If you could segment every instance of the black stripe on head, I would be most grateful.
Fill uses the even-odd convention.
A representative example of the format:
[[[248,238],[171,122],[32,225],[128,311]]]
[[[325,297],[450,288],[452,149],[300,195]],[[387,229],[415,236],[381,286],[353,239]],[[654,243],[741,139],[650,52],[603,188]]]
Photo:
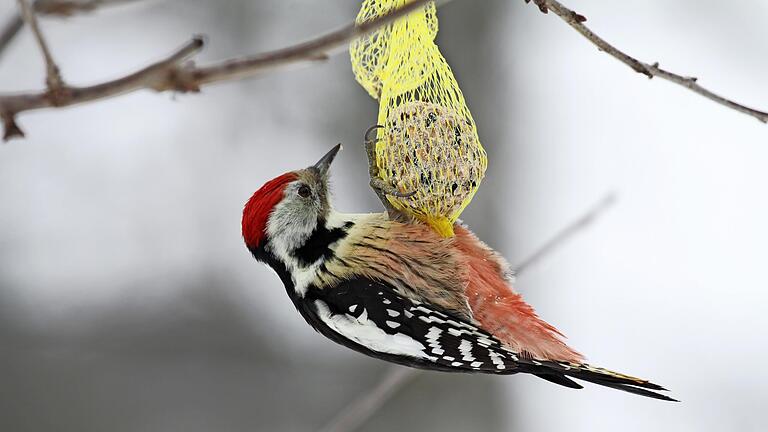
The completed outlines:
[[[321,258],[325,259],[329,258],[332,254],[330,247],[331,244],[346,237],[349,229],[355,224],[352,222],[346,222],[343,226],[329,229],[326,225],[326,220],[319,219],[315,229],[305,243],[300,247],[293,251],[292,255],[302,267],[306,267],[316,262]]]

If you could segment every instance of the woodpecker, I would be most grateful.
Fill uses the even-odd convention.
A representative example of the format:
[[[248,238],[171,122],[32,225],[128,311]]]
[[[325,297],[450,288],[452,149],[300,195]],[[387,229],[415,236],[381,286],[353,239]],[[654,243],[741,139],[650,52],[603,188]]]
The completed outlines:
[[[667,390],[648,381],[585,364],[583,356],[564,342],[564,337],[556,328],[542,320],[512,287],[512,273],[504,258],[481,241],[465,226],[458,222],[454,227],[455,237],[443,238],[428,226],[419,222],[394,220],[386,214],[345,214],[335,211],[330,204],[328,183],[330,166],[341,147],[340,143],[309,168],[283,174],[267,182],[247,202],[243,211],[242,231],[245,244],[256,259],[266,264],[277,273],[296,309],[315,330],[335,342],[369,356],[406,366],[437,371],[500,374],[530,373],[551,382],[575,389],[583,388],[573,378],[661,400],[675,400],[658,392]]]

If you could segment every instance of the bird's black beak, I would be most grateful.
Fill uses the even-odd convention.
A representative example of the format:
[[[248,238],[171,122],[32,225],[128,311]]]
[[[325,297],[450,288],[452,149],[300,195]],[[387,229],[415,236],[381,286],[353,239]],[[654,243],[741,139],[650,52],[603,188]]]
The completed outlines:
[[[335,146],[327,153],[315,164],[311,167],[319,171],[318,172],[322,175],[326,175],[331,164],[335,158],[337,154],[342,148],[342,144],[340,143]]]

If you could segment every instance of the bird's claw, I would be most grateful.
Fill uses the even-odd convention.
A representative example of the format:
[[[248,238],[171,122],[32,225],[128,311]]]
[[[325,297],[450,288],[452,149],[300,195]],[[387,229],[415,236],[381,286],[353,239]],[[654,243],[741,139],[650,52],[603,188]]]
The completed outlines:
[[[374,191],[387,211],[388,216],[392,220],[408,220],[408,217],[402,213],[392,205],[386,197],[389,196],[400,198],[408,198],[416,194],[416,191],[404,193],[399,191],[396,187],[384,181],[379,175],[379,169],[376,158],[376,145],[377,139],[375,136],[371,136],[373,132],[385,126],[376,124],[367,129],[364,135],[364,143],[369,166],[369,170],[370,186]]]
[[[378,168],[376,164],[375,144],[377,140],[375,137],[371,137],[371,132],[375,131],[380,128],[384,127],[380,125],[374,125],[369,127],[364,134],[364,143],[369,165],[369,173],[372,179],[373,178],[378,176]]]
[[[385,195],[392,196],[399,198],[407,198],[411,197],[417,193],[417,191],[404,192],[400,192],[397,188],[387,183],[383,180],[379,178],[373,178],[370,182],[371,187]]]
[[[384,126],[376,124],[368,128],[364,134],[364,139],[367,146],[370,143],[375,142],[375,139],[370,136],[371,132],[377,131],[377,129],[381,128],[385,127]]]

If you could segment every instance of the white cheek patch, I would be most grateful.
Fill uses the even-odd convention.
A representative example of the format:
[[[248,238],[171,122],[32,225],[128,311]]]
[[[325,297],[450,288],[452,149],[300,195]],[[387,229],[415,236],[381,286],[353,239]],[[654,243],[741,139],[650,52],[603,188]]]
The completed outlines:
[[[372,321],[368,319],[366,310],[357,318],[344,314],[331,314],[327,304],[320,300],[316,300],[315,305],[320,319],[335,332],[369,349],[378,352],[428,359],[429,357],[425,352],[425,348],[423,344],[407,335],[400,333],[392,335],[385,332]]]
[[[313,212],[300,211],[292,209],[290,200],[276,205],[268,221],[266,230],[270,240],[268,248],[274,256],[284,263],[292,277],[295,292],[302,297],[306,294],[308,287],[316,278],[318,268],[322,265],[322,260],[307,266],[303,266],[293,257],[293,252],[304,245],[316,228],[317,222],[317,213]],[[342,227],[347,221],[359,219],[359,215],[345,215],[331,210],[327,223],[328,228]],[[339,246],[338,242],[329,246],[335,250]]]
[[[268,220],[266,230],[275,253],[287,253],[302,246],[316,228],[317,214],[313,212],[308,212],[293,208],[295,203],[288,201],[284,201],[275,206]]]
[[[306,267],[300,267],[291,253],[304,244],[317,226],[317,213],[291,208],[296,204],[289,200],[282,202],[275,206],[268,220],[266,231],[270,239],[269,249],[279,260],[285,264],[292,277],[295,291],[303,297],[309,284],[314,279],[319,263]],[[289,187],[285,194],[291,193],[291,187]]]

